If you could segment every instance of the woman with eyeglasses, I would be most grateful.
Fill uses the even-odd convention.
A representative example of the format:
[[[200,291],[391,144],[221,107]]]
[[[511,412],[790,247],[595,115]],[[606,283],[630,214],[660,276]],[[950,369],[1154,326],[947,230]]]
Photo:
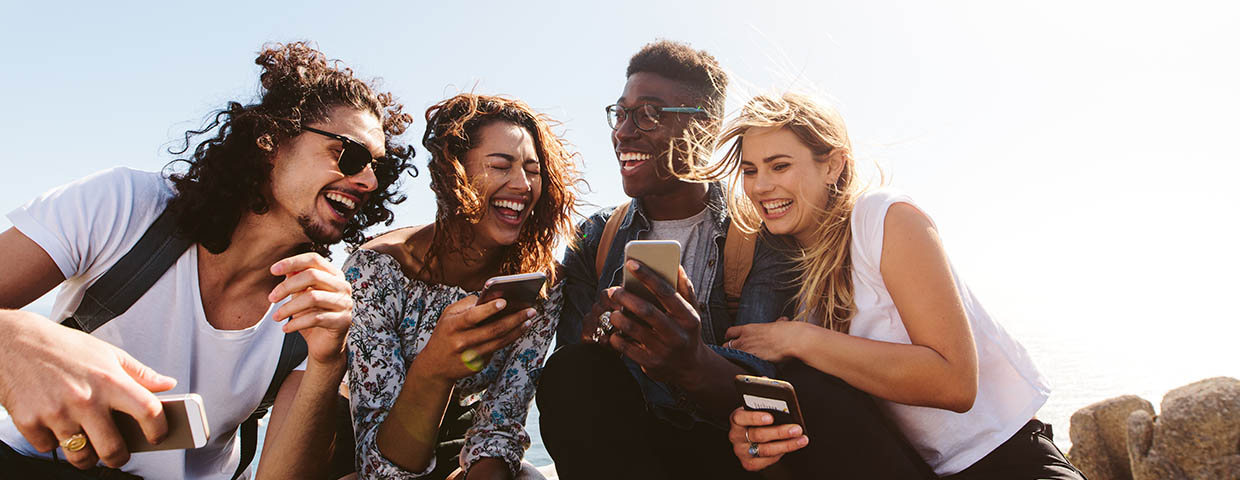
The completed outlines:
[[[745,195],[731,198],[739,222],[750,231],[760,228],[795,239],[799,290],[796,319],[731,327],[726,334],[732,346],[781,365],[781,374],[804,366],[827,375],[788,377],[799,393],[857,389],[873,396],[881,410],[939,478],[1082,479],[1051,441],[1049,427],[1032,418],[1049,396],[1049,387],[1023,347],[992,319],[954,270],[940,242],[935,224],[908,196],[887,188],[863,191],[857,183],[850,141],[842,119],[835,111],[799,94],[754,97],[724,130],[719,146],[732,142],[721,161],[694,173],[699,176],[738,179]],[[776,466],[797,475],[823,475],[852,460],[832,456],[853,440],[833,435],[832,424],[807,416],[803,426],[773,425],[770,413],[737,409],[731,414],[729,438],[740,461],[751,471]],[[816,401],[802,396],[801,403]]]
[[[429,108],[423,144],[430,154],[431,187],[438,199],[435,223],[388,232],[366,243],[348,258],[343,268],[354,289],[354,323],[348,341],[350,361],[349,391],[356,435],[358,471],[362,478],[510,478],[533,469],[520,461],[531,440],[523,426],[535,388],[536,377],[558,322],[560,303],[552,246],[570,233],[578,177],[572,155],[550,129],[548,119],[519,100],[463,93]],[[479,303],[477,294],[489,277],[541,271],[549,279],[534,307],[503,315],[504,299]]]

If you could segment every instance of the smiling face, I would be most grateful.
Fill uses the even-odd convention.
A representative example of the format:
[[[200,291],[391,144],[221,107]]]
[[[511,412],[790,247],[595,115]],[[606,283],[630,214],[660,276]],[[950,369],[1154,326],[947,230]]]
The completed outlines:
[[[639,198],[647,195],[667,193],[683,182],[667,169],[666,160],[671,144],[671,140],[683,136],[687,127],[693,119],[693,114],[671,113],[665,112],[661,114],[660,124],[650,132],[638,129],[633,119],[637,111],[630,116],[612,131],[612,143],[620,164],[624,191],[630,198]],[[686,86],[674,80],[649,72],[638,72],[629,76],[622,95],[616,102],[623,108],[632,108],[647,104],[659,107],[699,106],[700,102],[691,94]],[[682,152],[676,152],[672,165],[683,165],[687,160]]]
[[[829,185],[834,184],[842,171],[843,163],[837,155],[829,161],[821,156],[816,157],[811,150],[797,135],[787,128],[761,128],[755,127],[745,132],[742,138],[741,153],[741,169],[744,191],[757,210],[767,228],[773,233],[794,236],[801,245],[808,245],[820,219],[820,212],[827,207],[830,193]]]
[[[340,240],[344,229],[378,186],[374,171],[370,165],[352,176],[342,174],[337,163],[343,148],[342,141],[311,132],[303,132],[279,144],[272,160],[273,165],[270,190],[271,206],[269,213],[294,219],[307,240],[319,244],[331,244]],[[379,119],[369,112],[348,107],[336,107],[331,110],[326,118],[305,126],[347,137],[366,147],[373,157],[382,157],[384,153],[384,133]]]
[[[532,136],[526,129],[508,121],[495,121],[479,128],[475,134],[476,146],[466,152],[463,160],[467,176],[482,198],[484,208],[482,217],[473,227],[475,247],[483,249],[516,244],[519,238],[522,226],[532,213],[542,191],[541,166]]]

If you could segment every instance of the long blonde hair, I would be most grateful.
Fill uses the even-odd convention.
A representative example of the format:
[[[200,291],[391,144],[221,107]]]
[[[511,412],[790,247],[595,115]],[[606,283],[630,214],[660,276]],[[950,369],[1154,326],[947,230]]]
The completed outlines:
[[[856,310],[851,274],[850,242],[851,238],[850,217],[860,190],[851,145],[843,119],[835,110],[804,94],[786,93],[779,96],[759,95],[748,102],[742,109],[738,117],[728,122],[716,145],[718,150],[731,142],[721,159],[707,166],[693,167],[685,178],[695,180],[729,180],[728,204],[733,220],[743,232],[756,232],[762,228],[761,218],[750,200],[736,191],[740,184],[742,146],[745,134],[752,128],[786,128],[797,136],[812,152],[816,162],[840,161],[843,165],[836,182],[823,186],[829,190],[827,205],[810,205],[818,224],[813,234],[821,240],[810,245],[802,245],[795,257],[799,288],[796,298],[799,306],[795,319],[846,333],[851,319]]]

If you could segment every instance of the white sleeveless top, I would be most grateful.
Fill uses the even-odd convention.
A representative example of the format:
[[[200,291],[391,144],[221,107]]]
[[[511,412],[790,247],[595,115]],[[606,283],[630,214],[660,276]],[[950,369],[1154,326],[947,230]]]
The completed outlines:
[[[937,475],[944,476],[960,472],[985,456],[1006,441],[1031,419],[1048,398],[1050,390],[1046,380],[1037,369],[1025,349],[991,318],[952,266],[954,280],[963,302],[977,348],[979,375],[978,391],[973,407],[963,414],[944,409],[907,405],[875,398]],[[907,195],[890,189],[879,189],[862,194],[857,201],[851,220],[852,235],[851,254],[853,265],[852,277],[857,311],[850,328],[850,335],[888,342],[910,344],[908,333],[881,276],[880,269],[885,217],[889,207],[895,203],[905,203],[917,207]]]

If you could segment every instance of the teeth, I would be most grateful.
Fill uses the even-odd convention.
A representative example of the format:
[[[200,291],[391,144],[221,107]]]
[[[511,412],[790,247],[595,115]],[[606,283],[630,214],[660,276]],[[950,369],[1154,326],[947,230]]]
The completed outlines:
[[[325,196],[330,199],[339,203],[343,205],[350,210],[354,209],[355,205],[354,201],[342,195],[332,192],[328,192]]]
[[[515,211],[519,213],[525,208],[525,204],[514,201],[508,200],[493,200],[492,205],[496,207],[509,209]]]
[[[651,157],[649,154],[633,152],[623,152],[619,154],[619,160],[622,162],[638,161],[642,161],[650,159]]]
[[[786,199],[776,200],[762,202],[762,206],[768,213],[775,214],[782,213],[788,209],[792,202],[792,200]]]

